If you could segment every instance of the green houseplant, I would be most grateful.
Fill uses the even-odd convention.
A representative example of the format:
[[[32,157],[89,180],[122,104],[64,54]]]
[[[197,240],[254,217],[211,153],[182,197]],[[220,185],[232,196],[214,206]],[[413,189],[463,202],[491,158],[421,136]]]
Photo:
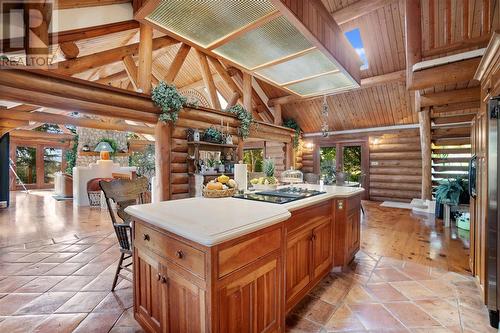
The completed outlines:
[[[462,194],[467,193],[466,185],[463,179],[459,178],[455,179],[448,179],[440,182],[440,185],[436,188],[435,192],[435,196],[437,203],[442,204],[458,205],[459,203],[464,201]]]
[[[138,152],[134,152],[129,158],[129,166],[136,166],[138,175],[147,177],[149,180],[153,177],[155,173],[155,148],[153,144],[148,144],[143,151]]]
[[[301,129],[297,122],[293,119],[292,118],[288,118],[283,121],[283,126],[294,130],[295,131],[293,141],[293,146],[295,150],[297,150],[299,146],[299,141],[300,137]]]
[[[210,127],[205,130],[203,134],[203,141],[214,143],[222,143],[223,139],[223,135],[221,131],[220,131],[214,127]]]
[[[77,156],[78,142],[78,135],[75,135],[73,141],[73,145],[71,149],[66,151],[65,158],[66,156],[67,166],[65,172],[70,175],[72,175],[73,171],[73,167],[77,166],[76,165]]]
[[[227,113],[228,112],[237,116],[237,117],[240,121],[240,127],[238,128],[238,132],[240,136],[244,139],[245,139],[249,136],[250,132],[250,127],[253,122],[253,117],[251,113],[252,112],[247,111],[244,107],[238,104],[237,104],[227,110]]]
[[[181,95],[178,91],[175,86],[161,81],[152,91],[151,98],[155,105],[161,109],[161,114],[159,119],[165,122],[170,122],[175,123],[178,119],[178,114],[181,109],[187,104],[187,98]]]

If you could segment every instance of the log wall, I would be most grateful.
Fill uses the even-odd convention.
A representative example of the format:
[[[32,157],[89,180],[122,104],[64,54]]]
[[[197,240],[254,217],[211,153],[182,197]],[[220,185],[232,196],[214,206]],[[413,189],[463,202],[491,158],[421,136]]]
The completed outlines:
[[[271,141],[265,141],[265,151],[266,157],[274,160],[275,164],[275,176],[279,178],[281,174],[285,169],[286,157],[286,149],[284,143]]]

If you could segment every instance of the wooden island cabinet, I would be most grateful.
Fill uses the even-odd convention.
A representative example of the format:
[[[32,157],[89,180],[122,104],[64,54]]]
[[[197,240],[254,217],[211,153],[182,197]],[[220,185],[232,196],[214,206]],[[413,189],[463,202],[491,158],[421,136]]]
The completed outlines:
[[[134,222],[134,316],[147,332],[283,332],[285,328],[285,316],[334,266],[345,266],[353,257],[359,247],[359,195],[350,198],[332,199],[293,211],[289,219],[239,237],[211,246],[202,245],[138,219]]]

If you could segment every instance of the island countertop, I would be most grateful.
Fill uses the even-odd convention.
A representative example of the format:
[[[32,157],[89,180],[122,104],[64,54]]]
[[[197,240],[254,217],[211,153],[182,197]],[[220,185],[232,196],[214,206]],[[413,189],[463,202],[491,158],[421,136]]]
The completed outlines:
[[[362,193],[365,189],[348,187],[301,184],[294,186],[304,188],[323,191],[327,193],[283,204],[277,204],[232,198],[209,199],[201,197],[130,206],[125,209],[127,213],[157,227],[192,241],[208,247],[218,244],[289,219],[292,211],[334,198],[347,198]]]

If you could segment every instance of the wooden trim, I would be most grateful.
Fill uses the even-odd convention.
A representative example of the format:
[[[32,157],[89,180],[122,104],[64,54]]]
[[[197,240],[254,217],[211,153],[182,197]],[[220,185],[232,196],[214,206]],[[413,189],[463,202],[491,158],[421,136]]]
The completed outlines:
[[[430,109],[428,108],[418,113],[419,117],[420,131],[420,140],[422,159],[422,190],[421,192],[422,196],[421,198],[425,200],[432,200],[432,165],[431,134],[431,130]]]
[[[281,14],[279,11],[275,10],[246,25],[215,41],[206,47],[207,50],[212,50],[217,48],[243,35],[264,25],[281,16]]]
[[[500,30],[497,30],[492,34],[491,39],[488,45],[484,55],[481,60],[474,75],[474,80],[482,81],[485,77],[487,73],[487,70],[495,59],[496,55],[500,54]]]

